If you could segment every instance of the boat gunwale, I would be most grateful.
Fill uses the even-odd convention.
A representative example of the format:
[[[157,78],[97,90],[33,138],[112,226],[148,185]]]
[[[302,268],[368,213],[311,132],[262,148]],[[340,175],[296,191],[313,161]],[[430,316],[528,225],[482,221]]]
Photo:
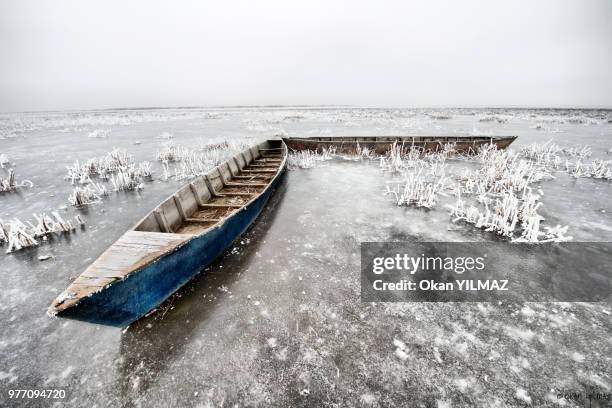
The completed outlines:
[[[448,135],[407,135],[405,136],[339,136],[321,137],[317,136],[301,137],[283,137],[283,141],[287,140],[290,141],[311,142],[324,143],[351,142],[357,142],[362,141],[370,143],[382,143],[405,142],[430,143],[442,142],[436,139],[455,139],[467,142],[493,140],[505,140],[510,139],[514,140],[519,137],[515,135],[495,136],[470,136]],[[424,138],[434,139],[434,140],[418,140]],[[388,140],[378,140],[385,138]]]

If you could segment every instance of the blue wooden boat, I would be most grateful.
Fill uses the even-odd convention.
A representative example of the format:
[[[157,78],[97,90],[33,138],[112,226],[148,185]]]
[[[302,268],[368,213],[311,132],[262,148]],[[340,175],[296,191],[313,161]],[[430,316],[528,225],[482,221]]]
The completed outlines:
[[[277,185],[286,166],[287,148],[282,140],[269,140],[244,151],[204,175],[197,178],[173,194],[122,236],[91,265],[61,294],[52,303],[47,312],[52,315],[100,324],[124,327],[143,316],[156,307],[224,252],[253,222],[261,212]]]

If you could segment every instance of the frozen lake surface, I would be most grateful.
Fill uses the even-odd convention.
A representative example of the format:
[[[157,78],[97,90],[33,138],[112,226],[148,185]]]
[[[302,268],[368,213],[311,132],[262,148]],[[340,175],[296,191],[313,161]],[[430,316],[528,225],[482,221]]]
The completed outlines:
[[[612,160],[612,113],[608,111],[508,110],[427,110],[264,108],[260,109],[192,109],[0,114],[0,155],[6,155],[10,163],[0,173],[4,178],[8,167],[14,168],[17,180],[30,179],[35,187],[0,195],[0,219],[32,219],[32,213],[59,211],[67,220],[80,213],[87,225],[73,233],[13,254],[0,253],[0,401],[7,399],[7,389],[64,388],[70,406],[329,406],[513,406],[553,404],[559,391],[584,392],[585,387],[612,393],[611,303],[362,303],[360,299],[360,241],[500,241],[495,235],[452,222],[443,204],[430,211],[396,206],[384,193],[386,176],[375,161],[330,160],[310,169],[289,170],[266,210],[247,234],[228,253],[173,296],[153,314],[124,330],[47,317],[44,313],[51,300],[127,229],[185,182],[165,178],[155,154],[169,138],[182,146],[198,146],[225,140],[258,140],[275,135],[304,136],[364,135],[519,135],[511,149],[551,139],[562,146],[591,145],[593,158]],[[612,241],[612,182],[558,174],[556,179],[538,183],[544,193],[542,213],[551,224],[567,225],[575,241]],[[126,149],[138,161],[152,161],[154,176],[139,192],[113,192],[100,202],[78,211],[67,203],[73,186],[65,179],[66,165],[104,154],[114,148]],[[41,255],[52,255],[51,260],[39,261]]]

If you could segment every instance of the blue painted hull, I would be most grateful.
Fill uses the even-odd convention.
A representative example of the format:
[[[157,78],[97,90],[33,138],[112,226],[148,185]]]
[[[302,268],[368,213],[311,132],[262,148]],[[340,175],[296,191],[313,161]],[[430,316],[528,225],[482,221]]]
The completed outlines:
[[[260,196],[217,227],[202,235],[193,237],[170,253],[164,255],[155,261],[132,273],[125,278],[88,297],[84,298],[77,304],[58,313],[58,316],[100,324],[122,327],[126,326],[143,316],[160,304],[196,275],[229,247],[241,236],[259,215],[281,179],[280,174]]]

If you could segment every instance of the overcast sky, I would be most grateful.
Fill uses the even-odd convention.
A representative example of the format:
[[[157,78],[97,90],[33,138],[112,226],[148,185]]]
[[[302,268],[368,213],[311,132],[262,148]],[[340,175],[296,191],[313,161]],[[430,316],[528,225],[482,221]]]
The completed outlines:
[[[612,0],[446,1],[241,1],[61,1],[1,0],[0,5],[0,111],[16,111],[121,107],[299,104],[345,104],[367,106],[603,106],[612,107]]]

